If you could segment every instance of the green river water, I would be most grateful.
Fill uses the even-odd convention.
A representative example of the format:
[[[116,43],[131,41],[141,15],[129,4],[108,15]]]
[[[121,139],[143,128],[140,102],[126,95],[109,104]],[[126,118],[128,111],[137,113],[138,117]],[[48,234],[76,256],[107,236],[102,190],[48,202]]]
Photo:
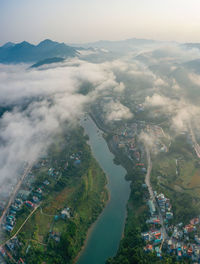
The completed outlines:
[[[85,128],[85,132],[89,137],[89,142],[94,156],[106,174],[108,179],[108,185],[107,185],[110,195],[110,200],[100,216],[93,226],[87,242],[85,247],[78,260],[77,264],[104,264],[108,258],[115,255],[117,251],[122,234],[123,233],[126,215],[126,206],[130,193],[130,185],[125,179],[126,170],[121,166],[115,165],[113,161],[114,155],[110,152],[106,142],[102,136],[102,134],[99,130],[96,125],[91,118],[88,117],[85,121],[81,120],[81,125]]]

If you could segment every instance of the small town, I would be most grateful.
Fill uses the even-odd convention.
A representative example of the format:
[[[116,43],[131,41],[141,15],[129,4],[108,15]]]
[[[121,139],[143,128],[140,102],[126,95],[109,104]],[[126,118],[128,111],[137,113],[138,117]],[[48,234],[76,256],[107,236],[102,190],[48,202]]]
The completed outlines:
[[[200,230],[200,216],[197,217],[190,220],[190,223],[184,226],[183,223],[172,224],[173,212],[171,204],[169,199],[165,197],[163,193],[157,194],[155,191],[156,202],[161,211],[164,221],[165,229],[167,233],[167,239],[164,240],[164,236],[163,232],[161,228],[159,215],[157,213],[156,206],[152,200],[149,200],[148,202],[150,217],[146,222],[149,226],[149,230],[141,234],[141,235],[147,245],[143,248],[147,252],[151,252],[155,251],[158,257],[162,258],[162,251],[168,253],[168,254],[177,256],[177,260],[181,260],[182,257],[186,257],[190,259],[194,262],[200,262],[200,240],[199,236]]]

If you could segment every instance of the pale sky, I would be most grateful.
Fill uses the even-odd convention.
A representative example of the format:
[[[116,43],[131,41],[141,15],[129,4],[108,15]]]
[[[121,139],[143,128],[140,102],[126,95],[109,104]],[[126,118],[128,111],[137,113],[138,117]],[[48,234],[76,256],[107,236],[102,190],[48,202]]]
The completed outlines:
[[[0,45],[8,41],[19,42],[25,40],[35,43],[47,38],[68,43],[75,43],[88,42],[100,40],[117,40],[131,38],[144,38],[162,40],[173,40],[183,42],[200,42],[200,0],[0,0]]]

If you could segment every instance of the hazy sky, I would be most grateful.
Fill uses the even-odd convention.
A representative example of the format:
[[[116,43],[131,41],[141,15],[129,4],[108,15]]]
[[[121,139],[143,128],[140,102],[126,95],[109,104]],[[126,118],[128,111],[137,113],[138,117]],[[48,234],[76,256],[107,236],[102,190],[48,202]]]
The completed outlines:
[[[185,41],[189,42],[194,41],[200,41],[200,17],[199,13],[200,7],[200,0],[101,0],[0,0],[0,44],[10,41],[18,42],[25,40],[36,43],[46,38],[48,38],[69,43],[76,42],[88,42],[103,39],[115,40],[135,37],[140,38],[150,38],[164,40],[168,40]]]

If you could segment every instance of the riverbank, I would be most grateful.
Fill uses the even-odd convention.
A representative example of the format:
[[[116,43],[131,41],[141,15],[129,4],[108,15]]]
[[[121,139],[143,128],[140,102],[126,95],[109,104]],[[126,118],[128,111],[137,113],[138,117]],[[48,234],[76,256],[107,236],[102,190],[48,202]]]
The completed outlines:
[[[100,218],[102,213],[104,212],[102,211],[101,214],[100,214],[95,222],[93,222],[88,230],[86,237],[86,238],[82,247],[80,251],[76,257],[73,262],[73,264],[76,264],[78,261],[80,257],[84,251],[85,249],[91,234],[92,234],[93,229],[96,223],[99,219]],[[105,205],[105,207],[107,206],[110,200],[110,197],[108,189],[106,187],[108,195],[108,199]],[[102,209],[104,210],[106,208]]]
[[[110,134],[112,132],[110,131],[101,123],[100,122],[96,116],[91,112],[89,114],[90,117],[99,129],[103,132],[107,134]]]

